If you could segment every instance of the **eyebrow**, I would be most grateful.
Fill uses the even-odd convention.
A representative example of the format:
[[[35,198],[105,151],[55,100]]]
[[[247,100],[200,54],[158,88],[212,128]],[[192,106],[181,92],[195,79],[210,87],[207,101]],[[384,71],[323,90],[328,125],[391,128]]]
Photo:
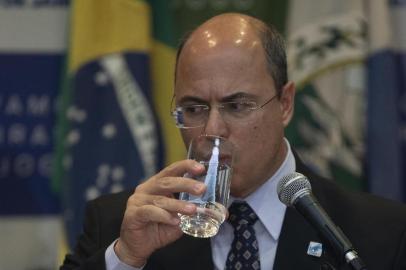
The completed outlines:
[[[178,103],[180,104],[189,103],[194,103],[205,104],[208,102],[203,99],[195,96],[185,96],[181,98]]]
[[[248,94],[250,93],[239,91],[241,92],[237,92],[230,95],[222,98],[221,101],[222,102],[228,102],[233,101],[237,99],[253,99],[257,97],[257,96],[253,94]]]
[[[240,91],[227,96],[221,98],[220,102],[228,102],[233,101],[237,99],[254,99],[257,97],[256,95],[241,91]],[[184,96],[179,100],[179,104],[189,103],[208,104],[207,100],[194,96]]]

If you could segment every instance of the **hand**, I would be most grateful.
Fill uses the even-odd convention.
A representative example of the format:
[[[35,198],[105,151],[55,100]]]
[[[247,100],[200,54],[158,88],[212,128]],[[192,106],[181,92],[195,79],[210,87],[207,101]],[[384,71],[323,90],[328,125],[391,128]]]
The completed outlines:
[[[175,199],[174,193],[187,192],[196,195],[200,195],[204,192],[206,188],[204,184],[192,179],[182,177],[185,173],[200,174],[205,170],[204,166],[193,160],[185,160],[174,163],[138,186],[128,200],[126,209],[121,227],[120,236],[114,248],[117,255],[124,263],[135,267],[139,267],[143,266],[150,255],[156,250],[180,238],[182,233],[179,227],[180,220],[177,214],[180,213],[190,215],[196,213],[196,205]]]

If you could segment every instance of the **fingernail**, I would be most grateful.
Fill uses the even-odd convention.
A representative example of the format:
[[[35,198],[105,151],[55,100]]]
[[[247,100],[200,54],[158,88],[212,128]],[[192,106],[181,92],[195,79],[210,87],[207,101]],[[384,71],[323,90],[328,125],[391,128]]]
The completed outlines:
[[[193,166],[197,169],[203,169],[204,167],[205,166],[199,163],[197,163]]]
[[[184,207],[185,211],[190,212],[196,209],[194,208],[197,207],[193,204],[188,204]]]
[[[204,187],[205,186],[201,183],[198,183],[194,185],[194,190],[198,192],[200,192]]]

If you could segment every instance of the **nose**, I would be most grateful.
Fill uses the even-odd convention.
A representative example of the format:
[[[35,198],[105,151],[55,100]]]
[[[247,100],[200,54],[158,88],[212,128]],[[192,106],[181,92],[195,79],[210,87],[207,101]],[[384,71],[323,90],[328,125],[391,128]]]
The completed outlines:
[[[227,124],[224,120],[221,114],[219,109],[213,106],[210,110],[209,113],[208,118],[205,124],[203,132],[208,135],[213,135],[222,137],[227,138],[229,134],[229,128]]]

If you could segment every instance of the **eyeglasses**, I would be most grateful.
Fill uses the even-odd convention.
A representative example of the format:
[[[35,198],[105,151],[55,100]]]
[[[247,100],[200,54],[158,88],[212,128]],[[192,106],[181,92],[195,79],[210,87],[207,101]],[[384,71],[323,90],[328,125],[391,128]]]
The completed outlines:
[[[201,127],[205,125],[209,117],[209,113],[211,109],[211,105],[201,104],[191,104],[189,105],[185,105],[177,106],[171,110],[172,117],[174,118],[176,126],[184,129]],[[262,108],[273,100],[278,95],[276,94],[261,105],[258,105],[257,102],[248,100],[225,102],[215,105],[215,106],[219,111],[223,119],[227,123],[233,123],[240,122],[249,118],[250,115],[255,111]]]

